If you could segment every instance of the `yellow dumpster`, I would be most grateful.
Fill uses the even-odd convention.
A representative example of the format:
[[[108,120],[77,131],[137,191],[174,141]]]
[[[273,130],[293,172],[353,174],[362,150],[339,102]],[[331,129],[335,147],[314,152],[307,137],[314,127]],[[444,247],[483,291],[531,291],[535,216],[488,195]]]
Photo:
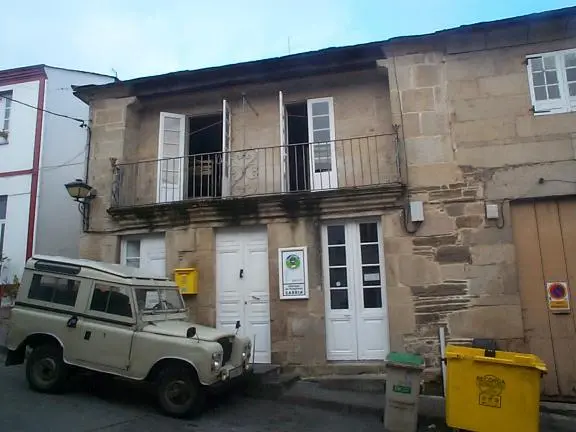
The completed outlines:
[[[446,350],[447,372],[446,407],[446,422],[449,427],[476,432],[509,432],[513,431],[532,432],[539,432],[540,377],[547,371],[546,366],[537,356],[529,354],[487,350],[483,349],[448,345]]]

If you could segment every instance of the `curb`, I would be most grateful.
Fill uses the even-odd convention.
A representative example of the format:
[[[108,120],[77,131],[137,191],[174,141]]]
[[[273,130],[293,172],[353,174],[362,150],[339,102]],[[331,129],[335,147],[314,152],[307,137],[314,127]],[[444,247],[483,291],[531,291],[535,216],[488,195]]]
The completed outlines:
[[[368,415],[381,418],[384,416],[384,401],[373,397],[369,400],[358,400],[351,398],[347,400],[343,398],[339,400],[322,397],[316,397],[304,394],[292,394],[288,391],[277,400],[278,402],[316,408],[346,414]],[[540,426],[559,431],[576,431],[576,407],[569,404],[562,404],[558,407],[551,404],[542,403],[540,417]],[[436,396],[420,395],[418,415],[421,420],[440,420],[445,421],[445,402],[443,397]]]
[[[370,406],[362,403],[358,403],[334,401],[310,398],[304,396],[294,395],[283,395],[276,401],[283,403],[308,407],[348,414],[358,414],[376,416],[383,416],[384,412],[384,406]]]
[[[576,418],[576,404],[560,403],[541,402],[540,407],[540,412],[543,413],[556,415],[566,417],[572,418]]]

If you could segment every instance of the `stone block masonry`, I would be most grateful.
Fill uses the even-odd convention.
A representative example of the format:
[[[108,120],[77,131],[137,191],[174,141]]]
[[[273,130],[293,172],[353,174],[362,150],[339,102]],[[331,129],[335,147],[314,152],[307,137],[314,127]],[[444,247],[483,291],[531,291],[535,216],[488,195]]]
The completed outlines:
[[[424,355],[429,366],[439,367],[438,336],[438,327],[447,327],[449,340],[453,343],[468,343],[473,338],[491,337],[499,340],[504,345],[523,338],[522,319],[514,262],[514,250],[509,226],[498,230],[485,219],[482,202],[465,199],[461,191],[456,194],[446,191],[461,190],[461,185],[456,189],[439,189],[418,192],[427,200],[424,223],[414,235],[407,234],[398,222],[400,215],[396,212],[383,215],[383,226],[397,229],[384,231],[385,245],[393,245],[386,250],[391,341],[393,350],[407,349]],[[396,310],[413,313],[413,320],[401,316]],[[440,203],[437,197],[444,193],[445,201]]]

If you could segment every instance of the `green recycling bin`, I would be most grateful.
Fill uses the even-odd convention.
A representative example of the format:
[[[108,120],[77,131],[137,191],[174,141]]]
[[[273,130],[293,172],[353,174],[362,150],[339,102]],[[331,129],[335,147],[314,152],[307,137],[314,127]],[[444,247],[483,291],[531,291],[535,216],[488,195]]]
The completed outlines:
[[[386,359],[386,395],[384,419],[384,427],[386,432],[416,432],[418,421],[418,401],[420,393],[420,388],[421,376],[424,369],[424,359],[420,356],[415,354],[391,352]]]

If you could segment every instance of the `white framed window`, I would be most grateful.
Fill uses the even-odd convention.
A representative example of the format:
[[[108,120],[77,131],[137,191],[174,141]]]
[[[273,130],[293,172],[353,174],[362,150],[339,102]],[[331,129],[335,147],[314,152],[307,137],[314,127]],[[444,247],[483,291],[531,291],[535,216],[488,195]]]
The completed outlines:
[[[136,268],[140,268],[140,259],[141,239],[133,239],[131,240],[126,240],[125,245],[125,265]]]
[[[148,273],[160,277],[166,277],[166,248],[164,235],[152,234],[148,235],[127,236],[122,239],[121,246],[121,252],[120,263],[130,267],[143,269]]]
[[[535,114],[538,115],[569,112],[576,111],[576,49],[530,55],[527,57],[527,64],[531,98]]]
[[[8,144],[9,134],[10,121],[12,90],[7,92],[0,92],[0,144]]]

